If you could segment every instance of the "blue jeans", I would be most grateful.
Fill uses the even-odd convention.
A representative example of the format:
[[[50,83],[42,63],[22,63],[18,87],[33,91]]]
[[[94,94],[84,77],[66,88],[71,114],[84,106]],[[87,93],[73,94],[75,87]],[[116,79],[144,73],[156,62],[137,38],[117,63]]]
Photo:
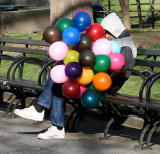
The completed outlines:
[[[58,126],[63,127],[64,125],[64,115],[65,117],[64,110],[64,99],[65,99],[62,93],[62,85],[60,84],[54,83],[50,77],[49,77],[46,83],[42,93],[41,94],[38,99],[37,105],[38,104],[49,109],[51,109],[51,113],[50,118],[52,124]]]

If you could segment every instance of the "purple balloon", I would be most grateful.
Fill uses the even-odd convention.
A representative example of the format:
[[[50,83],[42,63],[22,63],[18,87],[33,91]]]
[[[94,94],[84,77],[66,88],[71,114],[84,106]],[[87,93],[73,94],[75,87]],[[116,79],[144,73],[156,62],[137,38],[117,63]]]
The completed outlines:
[[[66,76],[72,79],[76,79],[80,77],[82,73],[82,67],[79,63],[75,62],[72,62],[68,63],[65,67],[65,72]]]
[[[80,53],[80,50],[74,46],[73,47],[72,51],[73,50],[74,50]]]

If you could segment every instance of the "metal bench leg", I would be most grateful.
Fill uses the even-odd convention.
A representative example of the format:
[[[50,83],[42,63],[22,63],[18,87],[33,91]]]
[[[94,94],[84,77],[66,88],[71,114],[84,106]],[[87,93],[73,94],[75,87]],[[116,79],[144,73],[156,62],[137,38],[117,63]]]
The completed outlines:
[[[104,135],[104,137],[100,137],[99,140],[104,140],[108,139],[109,136],[107,136],[108,134],[109,129],[111,125],[112,125],[115,120],[113,117],[112,117],[107,124],[105,128]]]
[[[78,107],[72,111],[68,118],[66,122],[65,130],[66,132],[69,131],[69,127],[71,120],[72,119],[74,114],[80,110],[80,108]]]
[[[159,121],[155,123],[154,124],[147,137],[146,143],[146,147],[144,148],[148,149],[151,149],[150,142],[151,138],[153,134],[159,126],[160,125],[160,121]]]
[[[3,92],[0,88],[1,93],[0,91],[0,102],[3,102]]]
[[[143,144],[144,137],[146,132],[147,132],[150,127],[150,124],[147,124],[142,131],[140,136],[139,139],[139,145],[135,145],[134,148],[137,148],[144,149]]]
[[[71,131],[74,131],[75,129],[75,124],[77,120],[80,116],[81,112],[81,110],[79,110],[75,116],[72,123],[71,127]]]
[[[12,106],[16,99],[16,97],[12,99],[7,108],[4,115],[3,116],[3,117],[7,117],[8,113],[9,114],[11,106]]]
[[[20,103],[20,102],[19,98],[17,101],[16,99],[16,102],[11,112],[11,116],[12,118],[15,117],[14,111]]]

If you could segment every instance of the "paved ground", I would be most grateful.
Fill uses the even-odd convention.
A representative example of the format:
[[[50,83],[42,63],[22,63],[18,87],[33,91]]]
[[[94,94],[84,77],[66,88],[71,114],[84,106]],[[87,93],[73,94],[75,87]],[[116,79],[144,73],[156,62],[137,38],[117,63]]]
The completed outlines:
[[[39,125],[33,125],[33,121],[23,119],[18,117],[16,118],[0,118],[0,153],[5,154],[37,153],[60,154],[119,154],[133,154],[137,153],[142,154],[156,154],[160,153],[160,139],[159,141],[160,135],[158,134],[153,136],[152,146],[153,150],[144,150],[134,149],[134,145],[138,143],[138,137],[140,133],[139,129],[124,127],[119,130],[115,130],[111,129],[110,133],[111,137],[106,141],[99,141],[99,137],[103,137],[103,130],[105,125],[104,118],[91,118],[87,117],[81,122],[76,125],[76,132],[72,133],[66,132],[66,139],[44,140],[40,140],[36,138],[37,134],[46,129],[51,124],[48,120],[44,122]],[[4,114],[4,112],[0,110],[0,116]]]
[[[76,122],[75,132],[71,133],[67,131],[65,139],[45,140],[36,139],[37,134],[41,132],[46,130],[50,125],[50,121],[48,120],[36,126],[33,121],[24,119],[19,117],[9,118],[3,117],[4,111],[0,111],[0,154],[10,154],[35,153],[40,154],[38,153],[57,154],[115,154],[137,154],[135,153],[144,154],[160,154],[160,134],[155,134],[152,139],[151,144],[152,150],[148,149],[149,150],[142,150],[133,148],[138,142],[138,138],[141,132],[141,129],[143,125],[143,120],[134,116],[131,116],[124,121],[124,125],[120,128],[110,130],[109,133],[110,136],[108,140],[103,141],[99,141],[99,137],[103,137],[103,132],[105,128],[106,121],[104,115],[97,111],[91,112],[86,112],[84,120]],[[71,107],[67,106],[66,113],[70,113]],[[9,94],[4,95],[4,100],[6,100]],[[25,101],[29,104],[29,99]]]

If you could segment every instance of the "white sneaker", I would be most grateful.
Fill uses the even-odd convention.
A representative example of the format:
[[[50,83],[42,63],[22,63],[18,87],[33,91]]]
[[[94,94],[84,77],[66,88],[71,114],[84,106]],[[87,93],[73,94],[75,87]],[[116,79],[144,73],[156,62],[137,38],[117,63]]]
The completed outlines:
[[[44,111],[43,111],[40,113],[36,111],[34,106],[30,106],[29,108],[19,109],[15,109],[14,112],[15,114],[23,118],[24,118],[37,121],[43,121],[44,115]]]
[[[64,127],[62,130],[58,130],[56,126],[52,126],[49,128],[48,129],[46,132],[38,134],[37,138],[42,139],[54,139],[55,138],[60,139],[65,138],[65,134]]]

